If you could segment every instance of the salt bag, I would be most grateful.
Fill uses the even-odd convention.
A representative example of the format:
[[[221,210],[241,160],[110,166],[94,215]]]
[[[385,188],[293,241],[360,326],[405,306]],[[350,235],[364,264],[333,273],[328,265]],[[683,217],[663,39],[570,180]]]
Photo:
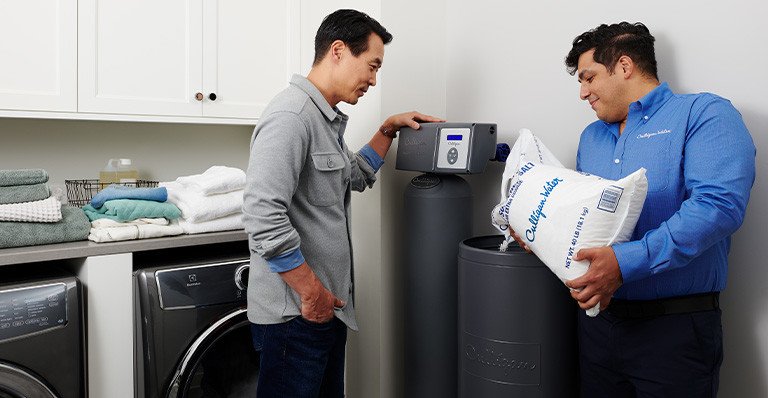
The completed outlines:
[[[647,179],[643,168],[617,181],[610,180],[564,168],[538,138],[527,129],[523,129],[508,159],[501,185],[501,200],[492,213],[492,224],[505,234],[505,241],[500,248],[503,252],[512,240],[511,230],[515,231],[537,257],[563,282],[583,275],[589,267],[588,261],[576,261],[572,258],[580,249],[607,246],[628,240],[631,236],[643,206],[647,191]],[[596,316],[600,306],[587,311],[587,315]]]

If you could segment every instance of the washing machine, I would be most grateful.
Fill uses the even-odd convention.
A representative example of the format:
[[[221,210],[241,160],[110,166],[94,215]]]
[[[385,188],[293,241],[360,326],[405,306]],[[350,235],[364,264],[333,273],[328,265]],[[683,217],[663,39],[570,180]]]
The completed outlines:
[[[134,274],[135,324],[135,386],[138,397],[254,397],[259,367],[259,355],[253,348],[246,308],[246,287],[249,262],[246,246],[242,253],[238,244],[237,250],[219,250],[218,255],[207,249],[193,253],[179,251],[146,258],[135,256],[134,262],[139,267]]]
[[[2,272],[0,278],[0,311],[0,397],[71,398],[80,398],[87,396],[85,364],[82,289],[78,280],[73,276],[62,276],[30,279]]]

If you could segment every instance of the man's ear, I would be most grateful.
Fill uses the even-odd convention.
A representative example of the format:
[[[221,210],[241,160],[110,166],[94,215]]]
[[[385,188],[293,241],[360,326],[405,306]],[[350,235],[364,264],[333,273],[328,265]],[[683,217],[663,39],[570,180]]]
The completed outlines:
[[[615,72],[620,73],[626,78],[631,77],[634,72],[634,63],[631,58],[625,55],[622,55],[617,62]]]
[[[339,61],[341,58],[343,53],[346,48],[346,44],[343,41],[339,40],[335,40],[331,45],[329,50],[333,61]]]

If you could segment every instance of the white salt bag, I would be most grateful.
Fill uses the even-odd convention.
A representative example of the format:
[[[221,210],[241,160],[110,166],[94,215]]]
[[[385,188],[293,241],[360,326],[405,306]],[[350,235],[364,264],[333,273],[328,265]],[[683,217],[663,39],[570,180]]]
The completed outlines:
[[[564,168],[544,145],[528,129],[522,129],[507,161],[501,185],[501,200],[492,213],[492,224],[504,233],[506,238],[500,249],[504,252],[508,244],[513,241],[510,230],[515,231],[530,249],[563,282],[582,276],[589,267],[588,261],[576,261],[572,258],[580,249],[607,246],[628,240],[631,236],[643,206],[647,191],[647,179],[643,168],[617,181],[610,180]],[[587,311],[588,315],[595,316],[599,313],[599,305]]]

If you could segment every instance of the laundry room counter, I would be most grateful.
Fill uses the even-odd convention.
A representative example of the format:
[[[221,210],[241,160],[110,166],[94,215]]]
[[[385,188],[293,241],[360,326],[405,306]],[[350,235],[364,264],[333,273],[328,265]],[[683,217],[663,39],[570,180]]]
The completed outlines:
[[[0,266],[6,265],[90,257],[97,256],[182,247],[195,246],[247,240],[247,234],[242,230],[228,231],[158,238],[133,240],[105,243],[96,243],[89,241],[82,241],[45,245],[0,249]]]

